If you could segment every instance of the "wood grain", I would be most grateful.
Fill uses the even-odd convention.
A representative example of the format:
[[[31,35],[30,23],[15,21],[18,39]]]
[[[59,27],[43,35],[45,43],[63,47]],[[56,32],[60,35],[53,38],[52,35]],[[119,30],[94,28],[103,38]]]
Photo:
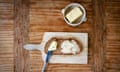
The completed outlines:
[[[23,46],[28,40],[28,34],[29,20],[29,0],[23,1],[25,0],[15,0],[14,3],[14,20],[15,18],[14,23],[14,72],[29,72],[29,52],[24,49]]]
[[[43,65],[43,62],[41,57],[41,53],[38,51],[30,51],[30,53],[27,51],[23,49],[23,45],[27,43],[40,43],[42,39],[44,32],[88,32],[89,36],[89,45],[88,64],[84,65],[64,64],[49,64],[46,72],[120,72],[120,12],[120,0],[29,0],[0,0],[0,72],[41,72],[41,69]],[[85,8],[87,12],[87,16],[88,20],[84,23],[77,27],[71,27],[66,24],[61,13],[61,9],[65,7],[68,4],[73,2],[76,2],[82,4]]]
[[[13,72],[14,70],[14,57],[13,54],[14,56],[13,51],[13,31],[0,31],[0,72]]]
[[[92,33],[92,15],[93,13],[92,8],[93,10],[92,5],[92,1],[90,0],[73,0],[75,1],[71,0],[62,1],[60,0],[30,0],[30,29],[29,27],[30,32],[29,37],[30,35],[30,41],[28,42],[33,43],[40,43],[42,39],[42,37],[44,32],[88,32],[90,37],[89,36],[90,40],[89,42],[91,43],[92,41],[92,37],[91,39]],[[61,10],[63,8],[68,4],[72,2],[77,2],[82,4],[86,9],[88,15],[87,16],[88,19],[86,23],[82,24],[79,26],[75,28],[68,26],[65,22],[62,15]],[[92,45],[89,45],[89,63],[86,65],[77,65],[73,64],[75,65],[68,64],[70,65],[64,64],[49,64],[49,65],[46,72],[80,72],[78,71],[85,72],[92,72]],[[43,61],[38,57],[41,57],[41,55],[39,51],[30,51],[33,53],[30,53],[30,58],[32,62],[35,62],[31,64],[31,72],[34,72],[41,71],[42,65],[43,65]]]
[[[94,18],[93,16],[94,24],[94,30],[93,28],[94,36],[94,45],[93,43],[94,48],[93,53],[94,51],[94,58],[93,56],[94,60],[94,64],[93,62],[94,69],[94,72],[104,72],[104,66],[105,56],[104,58],[105,54],[104,56],[105,52],[104,50],[105,48],[105,30],[106,28],[104,22],[104,14],[103,5],[103,1],[101,0],[96,0],[98,1],[93,0],[94,8],[93,6],[94,12]]]
[[[106,54],[105,57],[106,55],[105,68],[105,72],[120,72],[120,12],[119,14],[120,10],[120,1],[118,0],[110,0],[112,1],[105,0],[104,4],[105,10],[105,17],[106,29],[107,27],[106,32],[106,48],[105,52],[106,50]]]
[[[14,39],[13,34],[13,1],[11,0],[5,2],[5,0],[3,1],[4,0],[0,0],[0,72],[13,72],[14,70],[14,58],[13,54],[14,56],[13,51],[13,37]]]

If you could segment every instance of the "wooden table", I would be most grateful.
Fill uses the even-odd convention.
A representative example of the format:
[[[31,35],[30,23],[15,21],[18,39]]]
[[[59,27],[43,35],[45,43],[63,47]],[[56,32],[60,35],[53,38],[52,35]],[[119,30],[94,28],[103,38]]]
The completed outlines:
[[[43,62],[41,58],[41,53],[38,51],[31,51],[29,52],[23,49],[23,45],[27,43],[40,43],[44,32],[87,32],[89,35],[89,47],[88,64],[84,65],[78,64],[80,65],[64,64],[50,64],[48,67],[46,72],[120,72],[120,0],[0,0],[0,72],[41,72],[41,69],[43,65]],[[68,26],[65,22],[61,13],[61,9],[65,7],[67,4],[75,2],[82,4],[85,8],[87,12],[87,16],[88,20],[84,23],[77,27],[76,28]]]

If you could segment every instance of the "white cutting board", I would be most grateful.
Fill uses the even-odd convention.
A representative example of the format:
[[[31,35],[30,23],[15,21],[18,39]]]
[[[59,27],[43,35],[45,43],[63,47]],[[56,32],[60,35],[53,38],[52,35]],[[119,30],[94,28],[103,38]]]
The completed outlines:
[[[80,54],[76,55],[67,55],[69,56],[61,55],[52,55],[49,61],[49,63],[57,63],[72,64],[87,64],[88,60],[88,33],[80,33],[66,32],[45,32],[43,38],[43,39],[41,43],[44,48],[45,48],[45,45],[47,41],[53,37],[66,37],[64,38],[69,37],[67,38],[72,37],[78,38],[76,39],[79,40],[82,42],[83,46],[83,50]]]

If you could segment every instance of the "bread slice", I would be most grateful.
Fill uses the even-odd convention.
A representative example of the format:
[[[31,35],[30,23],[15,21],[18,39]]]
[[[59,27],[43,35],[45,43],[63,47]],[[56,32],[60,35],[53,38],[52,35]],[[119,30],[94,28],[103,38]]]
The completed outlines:
[[[83,51],[83,47],[82,43],[75,38],[59,38],[53,37],[55,38],[51,38],[50,41],[49,39],[45,46],[45,53],[49,52],[48,51],[48,49],[50,45],[53,41],[56,41],[57,43],[57,47],[55,51],[53,51],[53,55],[73,55],[78,54]],[[61,48],[62,43],[66,40],[69,40],[67,41],[73,42],[74,41],[73,45],[74,44],[76,43],[77,44],[79,49],[77,49],[79,50],[75,52],[77,53],[69,52],[70,53],[61,52],[61,51],[63,48]],[[74,49],[73,49],[74,51],[76,50]],[[64,50],[65,50],[66,49],[64,49]]]

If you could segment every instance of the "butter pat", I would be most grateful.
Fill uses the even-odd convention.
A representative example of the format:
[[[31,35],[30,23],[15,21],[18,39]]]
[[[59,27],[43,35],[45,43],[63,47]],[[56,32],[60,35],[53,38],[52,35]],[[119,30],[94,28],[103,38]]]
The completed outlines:
[[[57,41],[53,41],[50,45],[48,49],[48,51],[51,51],[56,50],[57,46]]]
[[[70,12],[66,14],[66,17],[70,23],[71,23],[78,19],[79,17],[80,19],[80,15],[81,17],[83,13],[82,12],[80,9],[81,8],[76,7],[74,8],[70,11]]]

